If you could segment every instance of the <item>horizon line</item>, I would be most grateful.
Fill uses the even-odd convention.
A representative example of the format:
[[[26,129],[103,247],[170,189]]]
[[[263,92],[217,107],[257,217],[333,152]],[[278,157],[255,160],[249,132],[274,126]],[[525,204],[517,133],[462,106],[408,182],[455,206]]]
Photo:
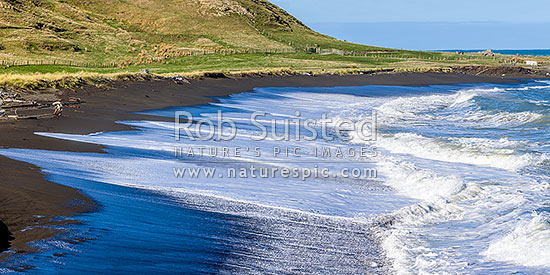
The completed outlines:
[[[550,21],[536,21],[528,22],[492,21],[368,21],[362,22],[354,21],[346,22],[324,21],[313,21],[311,22],[307,22],[306,25],[313,24],[386,24],[399,23],[403,24],[404,23],[408,24],[415,23],[431,23],[431,24],[435,23],[456,24],[460,23],[479,24],[550,24]]]

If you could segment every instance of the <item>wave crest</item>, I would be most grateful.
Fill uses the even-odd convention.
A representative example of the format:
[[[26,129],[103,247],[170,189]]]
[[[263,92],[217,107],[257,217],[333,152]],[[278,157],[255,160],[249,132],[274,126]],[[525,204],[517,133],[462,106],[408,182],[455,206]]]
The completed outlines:
[[[489,248],[483,254],[492,260],[512,262],[519,265],[530,266],[535,267],[539,266],[544,267],[550,267],[550,218],[541,214],[534,214],[534,217],[528,221],[519,223],[512,233],[490,244]]]

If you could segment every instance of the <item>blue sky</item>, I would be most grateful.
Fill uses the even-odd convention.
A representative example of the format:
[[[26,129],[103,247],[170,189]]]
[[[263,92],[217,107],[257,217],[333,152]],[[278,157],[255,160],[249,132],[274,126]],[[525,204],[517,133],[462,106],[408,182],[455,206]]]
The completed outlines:
[[[272,2],[280,6],[308,23],[331,22],[347,23],[372,22],[460,22],[483,21],[518,22],[530,23],[535,22],[550,22],[550,0],[463,0],[458,1],[440,0],[307,0],[272,0]]]
[[[361,43],[398,48],[421,49],[481,49],[550,48],[550,36],[540,33],[540,31],[546,32],[550,27],[550,0],[499,0],[464,0],[458,1],[436,0],[278,0],[271,1],[282,7],[316,30],[339,38]]]

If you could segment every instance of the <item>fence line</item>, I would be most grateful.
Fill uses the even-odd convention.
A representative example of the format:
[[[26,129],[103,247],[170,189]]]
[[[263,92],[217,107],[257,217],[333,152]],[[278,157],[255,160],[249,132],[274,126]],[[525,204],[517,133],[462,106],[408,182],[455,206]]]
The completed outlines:
[[[344,56],[354,56],[372,58],[376,60],[383,59],[395,59],[399,60],[416,59],[431,61],[457,61],[480,60],[485,60],[502,61],[506,58],[497,56],[486,56],[464,55],[450,55],[444,56],[442,55],[438,56],[427,53],[403,53],[394,50],[384,51],[347,51],[339,49],[327,49],[316,47],[312,47],[305,50],[308,52],[324,55],[328,55],[332,54]]]
[[[86,62],[80,61],[52,60],[13,60],[9,61],[5,60],[1,60],[0,65],[5,67],[8,66],[19,66],[42,65],[57,65],[61,66],[84,67],[89,67],[102,68],[117,67],[118,64],[112,62],[108,63]]]
[[[0,60],[1,67],[12,66],[49,65],[54,65],[74,67],[101,68],[114,68],[135,65],[139,65],[150,64],[164,61],[171,58],[189,56],[218,55],[251,54],[280,54],[295,53],[299,50],[286,48],[269,48],[265,49],[231,49],[201,50],[186,50],[172,49],[161,56],[143,57],[136,59],[117,62],[96,62],[63,60]],[[421,54],[404,53],[400,53],[396,51],[346,51],[338,49],[323,49],[316,47],[306,46],[303,51],[322,55],[335,54],[345,56],[358,56],[376,59],[385,58],[396,59],[400,60],[414,58],[437,61],[454,61],[478,59],[494,60],[498,57],[466,56],[437,56]]]
[[[191,51],[183,50],[176,50],[171,53],[165,54],[161,56],[144,57],[140,59],[117,62],[93,62],[83,61],[61,60],[0,60],[1,67],[12,66],[48,65],[54,65],[74,67],[103,68],[116,68],[116,67],[133,65],[148,64],[156,62],[161,62],[167,59],[171,58],[189,56],[218,55],[223,55],[225,56],[237,54],[277,54],[296,53],[296,49],[280,48],[268,48],[266,49],[227,49],[205,50],[197,50]]]

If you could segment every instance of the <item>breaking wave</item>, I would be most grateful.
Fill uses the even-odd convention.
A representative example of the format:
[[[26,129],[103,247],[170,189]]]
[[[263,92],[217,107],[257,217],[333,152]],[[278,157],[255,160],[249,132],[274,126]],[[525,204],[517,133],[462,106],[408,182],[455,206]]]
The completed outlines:
[[[530,220],[522,221],[506,236],[491,243],[489,247],[483,254],[489,258],[498,261],[506,261],[515,263],[519,265],[550,267],[550,215],[536,214],[536,212]]]
[[[265,111],[277,118],[294,118],[297,110],[306,118],[318,119],[325,112],[333,118],[356,121],[370,117],[376,110],[378,121],[378,138],[375,142],[315,141],[306,146],[375,146],[380,153],[374,160],[380,176],[377,182],[322,180],[306,182],[289,179],[265,180],[256,179],[188,180],[183,183],[173,178],[170,171],[173,166],[202,167],[200,163],[191,163],[167,158],[174,146],[203,146],[220,145],[214,142],[193,143],[186,140],[174,145],[172,124],[165,122],[123,122],[143,130],[139,132],[99,133],[85,136],[41,133],[46,136],[109,146],[108,154],[83,154],[9,149],[0,151],[4,155],[33,163],[60,177],[80,177],[92,181],[152,190],[177,198],[185,205],[209,211],[266,222],[267,226],[253,224],[246,227],[255,229],[244,233],[257,243],[238,243],[248,254],[232,259],[231,265],[240,265],[244,259],[253,264],[240,267],[249,272],[261,270],[286,271],[290,266],[317,273],[337,271],[306,265],[311,258],[316,266],[334,260],[337,267],[361,263],[347,271],[388,271],[380,267],[372,269],[369,265],[385,263],[380,255],[385,254],[389,259],[394,272],[402,274],[511,273],[544,273],[550,271],[550,232],[547,200],[550,195],[548,165],[550,150],[550,112],[548,108],[550,83],[541,81],[520,84],[500,85],[485,84],[418,87],[400,87],[268,88],[256,89],[256,93],[234,95],[207,106],[180,108],[202,117],[215,117],[218,108],[225,109],[242,130],[236,138],[224,145],[245,147],[300,146],[294,142],[284,143],[268,139],[260,143],[249,140],[253,132],[245,118],[253,111]],[[374,250],[381,245],[385,253],[362,261],[365,251],[358,240],[365,236],[369,237],[373,229],[382,243],[368,241]],[[174,109],[147,112],[158,116],[172,116]],[[302,269],[286,263],[281,255],[286,255]],[[326,248],[329,252],[315,256],[315,250]],[[259,253],[273,262],[267,262],[253,253]],[[274,160],[267,157],[260,161],[267,162]],[[359,136],[356,132],[350,131],[350,136]],[[331,164],[340,169],[344,164]],[[251,163],[261,162],[242,158]]]

